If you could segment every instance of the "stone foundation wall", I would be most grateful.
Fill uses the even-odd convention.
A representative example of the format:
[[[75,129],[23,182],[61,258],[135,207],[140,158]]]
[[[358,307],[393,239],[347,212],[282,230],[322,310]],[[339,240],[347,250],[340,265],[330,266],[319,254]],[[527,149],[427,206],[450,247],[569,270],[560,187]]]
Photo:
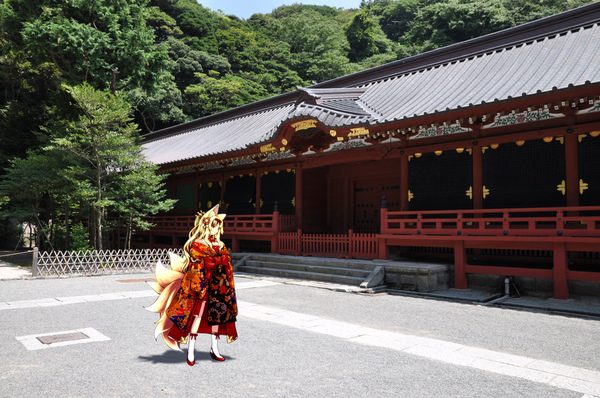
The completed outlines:
[[[450,284],[450,275],[449,266],[445,265],[407,262],[394,262],[381,263],[385,266],[385,283],[389,288],[419,292],[433,292],[448,289]]]

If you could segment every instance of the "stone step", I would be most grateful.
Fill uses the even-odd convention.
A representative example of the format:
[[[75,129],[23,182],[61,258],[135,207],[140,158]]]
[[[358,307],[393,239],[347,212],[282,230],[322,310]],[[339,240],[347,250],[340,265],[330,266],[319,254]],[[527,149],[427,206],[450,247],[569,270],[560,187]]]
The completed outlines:
[[[363,280],[363,278],[350,276],[327,274],[318,273],[303,271],[255,266],[245,265],[239,268],[239,271],[252,274],[257,274],[274,276],[295,279],[301,279],[340,284],[359,286]]]
[[[302,264],[333,267],[359,269],[367,270],[371,271],[376,265],[371,260],[352,260],[323,257],[315,257],[309,256],[305,257],[301,256],[287,256],[275,254],[259,254],[251,253],[251,259],[253,260],[267,262]],[[238,254],[234,258],[243,257],[243,254]]]
[[[337,267],[332,266],[296,263],[288,262],[276,262],[257,260],[253,257],[245,262],[247,266],[270,268],[271,269],[281,269],[295,271],[311,272],[314,273],[348,276],[365,279],[370,274],[372,270]]]

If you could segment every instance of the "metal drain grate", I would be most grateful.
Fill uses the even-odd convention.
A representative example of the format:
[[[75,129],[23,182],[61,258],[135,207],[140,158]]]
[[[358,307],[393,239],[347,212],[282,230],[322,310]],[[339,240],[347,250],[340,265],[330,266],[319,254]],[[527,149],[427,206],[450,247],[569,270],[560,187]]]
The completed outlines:
[[[36,337],[40,342],[44,344],[50,344],[63,342],[79,340],[84,339],[89,339],[89,336],[83,333],[79,332],[73,333],[65,333],[53,335]]]

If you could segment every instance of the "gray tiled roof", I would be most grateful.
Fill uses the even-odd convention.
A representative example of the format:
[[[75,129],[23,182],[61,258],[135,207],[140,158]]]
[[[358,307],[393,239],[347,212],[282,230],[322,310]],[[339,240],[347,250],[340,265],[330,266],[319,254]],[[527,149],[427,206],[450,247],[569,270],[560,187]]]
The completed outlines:
[[[164,164],[203,157],[240,150],[265,141],[271,137],[284,119],[295,109],[293,103],[248,115],[223,121],[187,131],[182,133],[143,143],[144,153],[149,160],[156,164]]]
[[[600,6],[593,5],[582,8],[583,19],[578,26],[571,26],[558,32],[554,31],[503,45],[495,44],[482,49],[485,40],[475,38],[470,45],[479,50],[474,53],[452,58],[441,49],[431,53],[443,59],[412,69],[406,67],[421,62],[422,55],[403,60],[384,66],[386,71],[396,71],[373,81],[373,76],[381,67],[348,76],[355,83],[349,87],[334,87],[344,83],[343,78],[256,103],[252,111],[239,116],[225,112],[222,120],[218,116],[197,121],[192,127],[181,126],[182,133],[176,128],[177,134],[149,140],[144,144],[146,157],[154,163],[164,164],[242,150],[274,139],[280,126],[287,121],[304,117],[314,118],[329,128],[385,123],[472,107],[576,87],[600,84]],[[531,28],[531,24],[525,28],[513,28],[509,31],[525,35]],[[532,24],[537,29],[544,28],[544,19]],[[452,45],[446,53],[452,54],[459,45]],[[246,112],[247,108],[241,107],[239,113]],[[568,15],[579,15],[575,10]],[[494,40],[502,34],[495,33]]]
[[[368,90],[359,99],[383,115],[377,122],[386,122],[463,108],[541,93],[546,93],[575,86],[582,86],[600,82],[600,26],[594,25],[557,35],[456,60],[369,84],[364,87]]]

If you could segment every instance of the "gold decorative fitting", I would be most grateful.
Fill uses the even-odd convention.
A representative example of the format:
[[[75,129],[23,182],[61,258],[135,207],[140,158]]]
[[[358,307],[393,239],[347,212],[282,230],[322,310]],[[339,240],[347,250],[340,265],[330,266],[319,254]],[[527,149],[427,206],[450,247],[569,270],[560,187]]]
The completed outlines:
[[[584,138],[588,135],[586,134],[582,134],[578,135],[578,142],[582,142],[583,138]]]
[[[584,183],[582,179],[580,179],[579,182],[579,188],[580,194],[583,194],[584,190],[585,190],[589,189],[588,184],[589,183]]]
[[[543,140],[544,142],[549,143],[553,141],[554,137],[544,137]]]
[[[409,189],[408,194],[408,199],[409,203],[414,197],[414,195]]]
[[[337,133],[336,130],[330,130],[330,132],[329,132],[332,137],[336,137]]]
[[[415,156],[413,155],[409,155],[408,157],[408,161],[412,161],[410,160]]]
[[[560,137],[556,137],[555,139],[562,144],[564,144],[564,137],[562,136],[558,136]]]
[[[211,183],[207,183],[208,188],[212,188],[213,184],[212,181]],[[210,208],[210,205],[209,206]]]
[[[493,149],[497,149],[499,145],[500,144],[492,144],[489,146]]]
[[[269,143],[269,144],[261,146],[260,149],[261,153],[270,152],[270,151],[274,151],[275,149],[271,143]]]
[[[358,136],[369,135],[370,133],[368,129],[364,127],[358,127],[356,128],[352,128],[350,134],[349,132],[348,137],[353,137]]]
[[[440,150],[433,152],[438,156],[442,154],[442,151]]]
[[[590,132],[590,135],[593,137],[598,137],[600,135],[600,131],[592,131],[594,132]]]
[[[490,148],[487,146],[482,146],[481,149],[482,154],[483,154]]]
[[[422,154],[423,153],[416,153],[413,155],[417,158],[420,158]]]
[[[291,202],[294,207],[296,206],[296,197],[293,197]]]
[[[286,146],[288,143],[287,139],[283,138],[281,142],[282,144],[282,145]]]
[[[489,189],[486,188],[484,184],[483,189],[483,198],[485,199],[490,193]]]
[[[473,190],[471,185],[468,190],[466,192],[466,196],[467,196],[471,199],[473,199]]]
[[[520,146],[524,145],[525,141],[523,140],[518,140],[520,141],[516,141],[516,145],[519,146]]]
[[[565,180],[562,180],[561,184],[558,184],[557,186],[557,190],[561,192],[564,196],[566,193],[566,184]]]
[[[342,141],[345,139],[342,137],[337,137],[337,141],[340,142],[338,141]]]
[[[317,128],[316,127],[317,120],[305,120],[292,124],[292,128],[294,128],[296,132],[313,128]]]
[[[459,154],[464,152],[464,148],[456,148],[456,152],[459,153]]]
[[[471,156],[472,154],[472,148],[468,148],[466,149],[467,153],[469,153]]]

